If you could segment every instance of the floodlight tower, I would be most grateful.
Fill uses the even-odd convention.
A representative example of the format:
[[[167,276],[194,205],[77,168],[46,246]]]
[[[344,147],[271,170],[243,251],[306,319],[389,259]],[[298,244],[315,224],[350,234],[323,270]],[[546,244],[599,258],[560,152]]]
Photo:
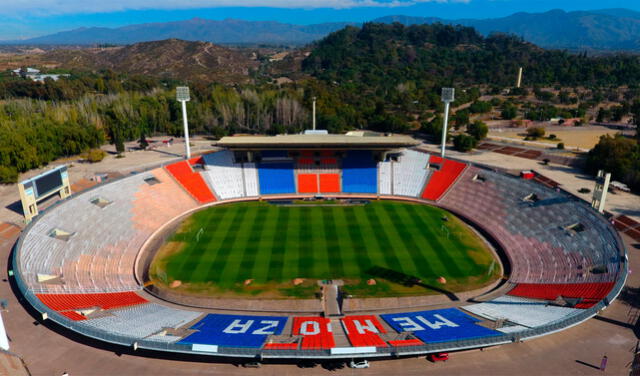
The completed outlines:
[[[189,135],[187,115],[187,111],[186,102],[190,101],[190,92],[188,87],[176,87],[176,97],[177,101],[181,102],[182,108],[183,120],[184,130],[185,144],[185,148],[186,158],[190,160],[191,156],[189,141]]]
[[[441,153],[441,157],[444,158],[445,156],[445,152],[447,132],[449,112],[450,103],[454,101],[454,88],[442,88],[441,96],[441,100],[445,103],[445,112],[444,116],[442,136]]]

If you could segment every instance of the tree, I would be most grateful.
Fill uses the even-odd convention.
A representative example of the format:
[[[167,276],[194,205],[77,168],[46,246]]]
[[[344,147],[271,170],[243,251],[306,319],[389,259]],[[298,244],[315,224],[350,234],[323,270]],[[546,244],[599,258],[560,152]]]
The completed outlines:
[[[511,104],[508,104],[503,107],[501,114],[502,119],[507,120],[511,120],[517,116],[517,107]]]
[[[139,146],[142,150],[146,150],[149,145],[144,132],[142,132],[139,141],[138,139]]]
[[[467,133],[472,136],[478,141],[482,140],[483,139],[487,137],[488,131],[489,130],[487,125],[483,122],[479,120],[477,120],[472,123],[467,125]]]
[[[455,128],[458,129],[463,126],[467,125],[469,122],[469,112],[466,110],[462,110],[458,111],[454,114]]]
[[[453,137],[453,142],[455,150],[462,152],[467,152],[471,150],[477,146],[477,141],[475,137],[465,134],[459,134]]]

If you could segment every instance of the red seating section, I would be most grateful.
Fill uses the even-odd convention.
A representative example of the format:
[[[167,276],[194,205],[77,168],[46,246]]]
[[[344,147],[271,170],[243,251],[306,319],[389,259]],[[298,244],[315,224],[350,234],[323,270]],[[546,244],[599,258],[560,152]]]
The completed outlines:
[[[320,174],[320,193],[338,193],[341,191],[340,186],[340,174]]]
[[[203,157],[201,156],[197,156],[199,157],[196,157],[189,159],[189,164],[192,165],[199,165],[197,164],[203,165],[204,163]]]
[[[299,347],[297,343],[267,343],[269,344],[265,344],[264,349],[281,350],[295,350]]]
[[[348,316],[341,319],[345,331],[352,346],[357,347],[373,346],[378,347],[387,347],[387,343],[377,334],[386,332],[375,316],[371,315],[365,315],[361,316]]]
[[[336,158],[322,158],[321,161],[322,164],[330,165],[334,165],[338,163]]]
[[[330,319],[319,317],[294,317],[292,334],[302,336],[301,349],[330,349],[336,346],[331,328]]]
[[[85,317],[74,312],[76,310],[98,307],[105,310],[142,304],[149,302],[134,292],[123,292],[121,293],[106,293],[84,294],[37,294],[36,296],[46,305],[51,309],[57,311],[71,319],[76,320],[84,320]],[[62,312],[64,311],[73,311],[71,312]]]
[[[422,198],[425,199],[435,201],[439,199],[457,179],[464,170],[467,164],[451,160],[442,159],[441,157],[432,155],[430,158],[430,164],[439,164],[441,168],[437,171],[434,171],[431,176],[422,194]]]
[[[316,174],[298,174],[298,193],[318,193],[318,180]]]
[[[200,203],[206,203],[215,201],[215,197],[202,177],[199,173],[193,171],[188,161],[183,161],[166,166],[165,168],[190,194],[193,197]]]
[[[299,164],[304,165],[312,165],[314,164],[314,160],[311,158],[299,158],[298,161]]]
[[[579,308],[590,308],[606,297],[613,287],[614,282],[606,282],[602,283],[579,283],[557,284],[526,284],[528,283],[519,284],[507,294],[510,295],[535,299],[554,300],[560,296],[568,298],[582,298],[581,302],[574,307]]]
[[[416,346],[423,345],[423,342],[417,339],[408,339],[404,340],[393,340],[389,341],[390,345],[398,347],[403,346]]]

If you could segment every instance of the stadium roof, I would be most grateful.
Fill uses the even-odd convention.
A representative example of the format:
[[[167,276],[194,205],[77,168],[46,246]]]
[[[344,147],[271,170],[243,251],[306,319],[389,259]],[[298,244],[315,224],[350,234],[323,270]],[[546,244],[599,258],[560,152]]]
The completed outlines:
[[[372,132],[351,132],[342,135],[330,134],[304,134],[288,135],[266,136],[262,135],[258,136],[237,136],[225,137],[216,143],[216,146],[233,149],[294,149],[298,148],[305,149],[319,149],[323,148],[340,149],[380,149],[380,150],[418,146],[420,142],[412,137],[404,135],[383,134]]]

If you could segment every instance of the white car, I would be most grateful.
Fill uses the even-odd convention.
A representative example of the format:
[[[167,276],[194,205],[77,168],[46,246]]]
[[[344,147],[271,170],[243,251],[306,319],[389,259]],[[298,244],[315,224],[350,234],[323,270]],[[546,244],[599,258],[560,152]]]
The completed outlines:
[[[366,360],[357,361],[352,360],[349,364],[349,367],[352,368],[360,369],[369,368],[370,366],[369,362]]]

